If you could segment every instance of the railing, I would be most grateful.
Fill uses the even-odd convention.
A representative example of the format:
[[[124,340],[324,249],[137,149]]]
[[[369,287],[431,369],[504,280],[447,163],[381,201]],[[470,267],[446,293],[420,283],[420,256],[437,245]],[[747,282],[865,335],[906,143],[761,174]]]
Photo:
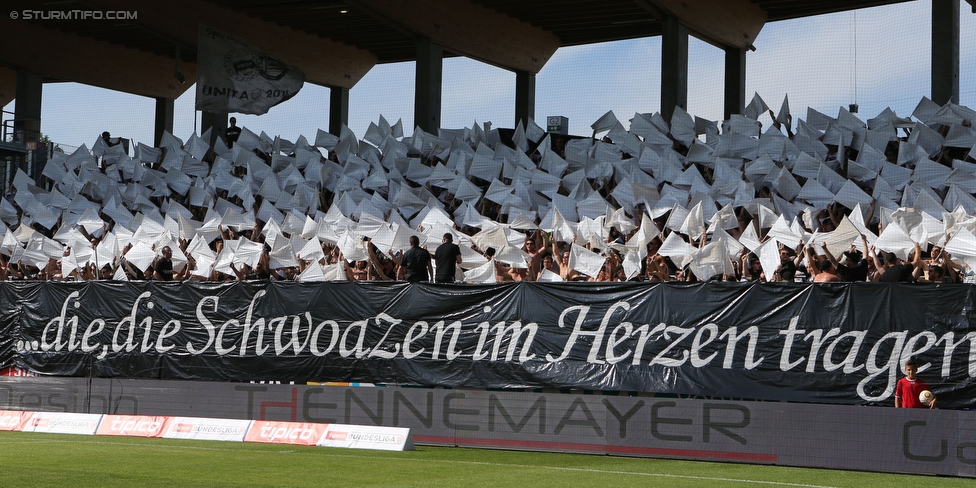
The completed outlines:
[[[28,118],[24,119],[10,118],[5,118],[9,115],[13,117],[14,113],[7,111],[3,111],[4,117],[2,124],[2,142],[9,143],[19,146],[24,146],[24,150],[37,150],[36,143],[40,140],[41,134],[38,129],[30,129],[26,127],[31,122],[36,122],[38,127],[40,122],[40,118]]]
[[[52,146],[48,144],[39,144],[42,135],[39,130],[40,118],[28,118],[20,119],[16,118],[14,113],[3,110],[2,133],[0,140],[0,168],[0,178],[3,178],[3,188],[7,189],[17,169],[23,169],[36,180],[49,156]]]

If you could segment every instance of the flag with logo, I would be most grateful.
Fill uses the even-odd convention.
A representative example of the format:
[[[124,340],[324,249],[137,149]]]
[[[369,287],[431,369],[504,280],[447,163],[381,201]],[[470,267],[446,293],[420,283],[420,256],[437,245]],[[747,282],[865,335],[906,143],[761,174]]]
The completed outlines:
[[[298,68],[266,54],[254,47],[235,37],[202,25],[199,29],[196,95],[196,110],[215,112],[232,112],[259,115],[267,113],[270,108],[291,98],[301,89],[306,75]]]

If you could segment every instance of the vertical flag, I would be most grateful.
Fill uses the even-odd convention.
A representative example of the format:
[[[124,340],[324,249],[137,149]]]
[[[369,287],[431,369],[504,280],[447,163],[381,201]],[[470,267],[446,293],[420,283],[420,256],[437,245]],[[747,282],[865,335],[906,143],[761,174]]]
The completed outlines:
[[[266,54],[237,38],[202,25],[199,27],[196,96],[195,109],[216,112],[231,112],[260,115],[267,113],[270,108],[291,98],[301,89],[306,75],[300,70]]]

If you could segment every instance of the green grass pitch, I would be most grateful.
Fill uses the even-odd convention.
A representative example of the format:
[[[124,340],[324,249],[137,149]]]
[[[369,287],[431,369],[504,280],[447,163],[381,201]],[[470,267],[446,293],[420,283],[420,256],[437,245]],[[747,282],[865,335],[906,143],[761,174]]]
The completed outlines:
[[[612,457],[575,454],[542,453],[419,446],[416,451],[388,452],[245,443],[0,432],[0,471],[4,487],[165,487],[188,486],[223,487],[253,486],[266,487],[368,487],[372,486],[421,487],[588,487],[666,486],[671,487],[858,487],[926,486],[936,484],[941,488],[973,487],[973,480],[754,465]]]

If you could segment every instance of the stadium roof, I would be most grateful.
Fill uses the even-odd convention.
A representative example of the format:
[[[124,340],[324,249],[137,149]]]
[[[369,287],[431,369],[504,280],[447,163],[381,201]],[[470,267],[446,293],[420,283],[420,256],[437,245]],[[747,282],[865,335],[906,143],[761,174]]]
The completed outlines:
[[[661,35],[663,18],[677,18],[697,37],[718,46],[748,49],[766,22],[897,3],[905,0],[517,0],[363,0],[341,1],[292,0],[170,0],[67,0],[43,2],[16,1],[11,6],[21,17],[2,15],[0,22],[9,39],[18,39],[17,48],[0,50],[0,105],[8,102],[13,93],[12,70],[23,69],[43,75],[46,81],[75,81],[141,95],[174,99],[193,83],[179,83],[174,75],[178,71],[192,82],[195,72],[197,25],[204,24],[246,39],[260,48],[304,69],[310,83],[350,88],[376,64],[415,60],[418,39],[429,38],[444,48],[444,56],[465,56],[515,71],[538,72],[558,47]],[[92,12],[105,17],[107,12],[127,12],[128,19],[99,20],[76,13],[71,19],[52,18],[51,12]]]

